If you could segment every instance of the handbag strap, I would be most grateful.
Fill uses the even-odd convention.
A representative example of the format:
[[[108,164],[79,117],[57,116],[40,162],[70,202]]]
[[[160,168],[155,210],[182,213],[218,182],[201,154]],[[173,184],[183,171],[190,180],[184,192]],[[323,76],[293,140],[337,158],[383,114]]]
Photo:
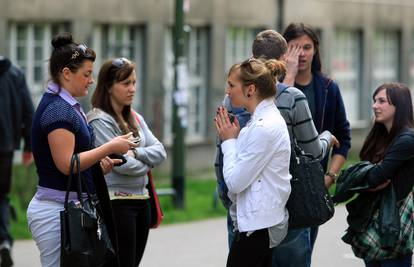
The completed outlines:
[[[80,166],[80,162],[79,155],[75,152],[72,156],[70,166],[70,172],[68,180],[65,198],[64,206],[65,210],[68,208],[69,196],[70,191],[72,183],[73,180],[76,179],[77,185],[77,189],[76,191],[78,199],[82,207],[83,207],[84,204],[82,196],[82,186],[86,189],[87,197],[91,205],[92,203],[92,199],[88,188],[85,181],[81,175]],[[75,162],[76,164],[76,173],[75,170]]]
[[[131,107],[131,111],[135,119],[139,126],[141,125],[141,123],[139,117],[135,111],[135,109],[134,111]]]
[[[81,175],[80,166],[80,159],[78,154],[74,154],[76,155],[75,158],[77,165],[77,171],[78,183],[82,185],[80,186],[79,185],[80,190],[82,188],[81,186],[83,186],[85,188],[87,195],[87,200],[88,200],[90,205],[92,206],[92,200],[90,192],[85,180]],[[83,200],[82,198],[81,204],[83,207]]]
[[[77,155],[76,153],[72,155],[70,165],[70,171],[68,179],[64,205],[65,209],[69,208],[68,207],[68,203],[69,195],[72,183],[72,182],[74,179],[75,172],[74,167]],[[83,201],[81,195],[81,191],[80,184],[78,181],[78,187],[76,191],[78,198],[78,199],[83,205]]]

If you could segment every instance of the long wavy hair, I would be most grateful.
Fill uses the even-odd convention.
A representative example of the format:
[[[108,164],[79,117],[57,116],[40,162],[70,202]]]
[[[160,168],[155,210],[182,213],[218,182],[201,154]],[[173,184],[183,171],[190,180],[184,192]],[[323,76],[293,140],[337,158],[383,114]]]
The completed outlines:
[[[389,132],[387,130],[384,124],[375,121],[373,126],[365,140],[359,155],[361,160],[367,160],[375,163],[382,160],[386,152],[396,135],[400,133],[403,128],[414,128],[413,109],[412,100],[410,90],[406,85],[399,83],[387,83],[378,87],[373,94],[373,100],[381,90],[386,90],[386,95],[389,103],[395,107],[395,112],[392,126]]]
[[[101,109],[112,116],[116,121],[123,133],[133,132],[133,136],[138,136],[138,126],[132,113],[130,105],[123,107],[122,114],[123,118],[128,125],[124,125],[117,116],[112,106],[109,92],[111,88],[115,83],[120,82],[128,78],[135,69],[135,64],[125,58],[109,59],[101,66],[98,76],[98,80],[96,88],[91,99],[92,107]]]

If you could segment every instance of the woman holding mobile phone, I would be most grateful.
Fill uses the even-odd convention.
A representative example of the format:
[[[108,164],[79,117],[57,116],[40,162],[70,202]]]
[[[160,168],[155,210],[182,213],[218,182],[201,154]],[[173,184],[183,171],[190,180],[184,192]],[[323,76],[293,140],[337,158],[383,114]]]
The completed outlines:
[[[116,243],[112,221],[110,207],[102,174],[108,173],[119,160],[107,157],[112,153],[121,154],[136,146],[129,140],[130,134],[121,135],[109,139],[99,147],[95,148],[93,144],[94,134],[87,122],[86,117],[76,97],[87,96],[89,87],[94,82],[92,70],[96,52],[82,44],[77,44],[70,33],[60,33],[54,37],[51,42],[53,49],[49,62],[51,81],[49,82],[35,113],[33,120],[32,133],[32,149],[39,180],[36,193],[29,205],[27,211],[28,226],[39,250],[42,267],[60,267],[61,231],[60,211],[64,210],[65,198],[69,176],[71,171],[70,167],[73,154],[78,153],[80,160],[79,168],[90,192],[98,197],[102,208],[103,215],[112,242]],[[72,184],[70,189],[69,200],[74,202],[78,201],[76,184]]]
[[[114,167],[113,171],[105,176],[112,204],[118,238],[120,264],[124,267],[135,267],[139,265],[145,248],[149,232],[150,212],[149,196],[146,186],[148,182],[147,172],[166,159],[166,152],[160,141],[152,134],[143,117],[131,108],[136,90],[136,80],[135,65],[126,58],[117,58],[106,61],[102,66],[99,72],[97,86],[91,100],[93,108],[87,115],[89,123],[94,129],[96,137],[95,145],[98,146],[117,136],[132,132],[134,136],[130,140],[139,146],[131,149],[123,155],[126,159],[126,163],[121,166]]]

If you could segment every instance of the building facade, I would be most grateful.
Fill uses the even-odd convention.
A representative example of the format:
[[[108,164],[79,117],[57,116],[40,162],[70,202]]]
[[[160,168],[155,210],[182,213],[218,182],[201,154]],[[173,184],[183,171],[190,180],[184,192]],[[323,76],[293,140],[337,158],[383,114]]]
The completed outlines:
[[[185,31],[185,49],[188,74],[188,120],[186,132],[187,152],[187,167],[195,169],[212,167],[215,147],[215,131],[213,121],[216,107],[220,104],[224,93],[226,72],[231,65],[250,56],[252,40],[258,31],[276,27],[279,18],[283,13],[283,23],[302,22],[310,24],[320,33],[323,70],[339,83],[353,131],[353,148],[358,149],[363,139],[358,133],[371,124],[371,94],[380,83],[392,81],[402,81],[414,89],[414,16],[414,2],[410,0],[243,0],[186,0]],[[105,59],[113,57],[128,57],[137,63],[138,89],[134,107],[144,115],[154,132],[168,147],[171,143],[173,68],[174,55],[173,50],[174,0],[168,0],[59,0],[0,0],[0,52],[24,69],[35,103],[39,100],[48,78],[48,57],[51,51],[50,41],[53,35],[62,31],[71,31],[77,41],[84,42],[97,52],[95,76]],[[82,104],[86,110],[89,106],[89,99],[82,99]],[[162,166],[168,170],[170,161]],[[283,10],[279,9],[281,1],[284,5]]]

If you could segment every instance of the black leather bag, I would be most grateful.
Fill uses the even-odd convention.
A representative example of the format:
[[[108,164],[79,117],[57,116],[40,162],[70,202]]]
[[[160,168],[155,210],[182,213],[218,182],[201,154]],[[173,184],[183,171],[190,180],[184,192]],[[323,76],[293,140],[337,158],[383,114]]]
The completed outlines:
[[[291,158],[290,163],[290,172],[292,176],[291,183],[291,193],[287,203],[287,208],[289,212],[289,229],[303,228],[321,225],[330,219],[334,214],[334,204],[324,184],[324,173],[319,160],[314,159],[312,155],[304,153],[296,144],[292,144]]]
[[[114,257],[115,253],[104,222],[101,214],[98,200],[92,198],[79,169],[80,163],[78,154],[73,154],[70,167],[71,170],[68,182],[64,206],[66,209],[60,212],[61,226],[61,267],[77,266],[80,267],[96,267],[103,266],[106,262]],[[77,184],[77,190],[78,202],[68,202],[69,192],[73,181]],[[86,189],[87,195],[87,199],[83,201],[82,194],[82,186]],[[76,161],[76,172],[74,171]]]

